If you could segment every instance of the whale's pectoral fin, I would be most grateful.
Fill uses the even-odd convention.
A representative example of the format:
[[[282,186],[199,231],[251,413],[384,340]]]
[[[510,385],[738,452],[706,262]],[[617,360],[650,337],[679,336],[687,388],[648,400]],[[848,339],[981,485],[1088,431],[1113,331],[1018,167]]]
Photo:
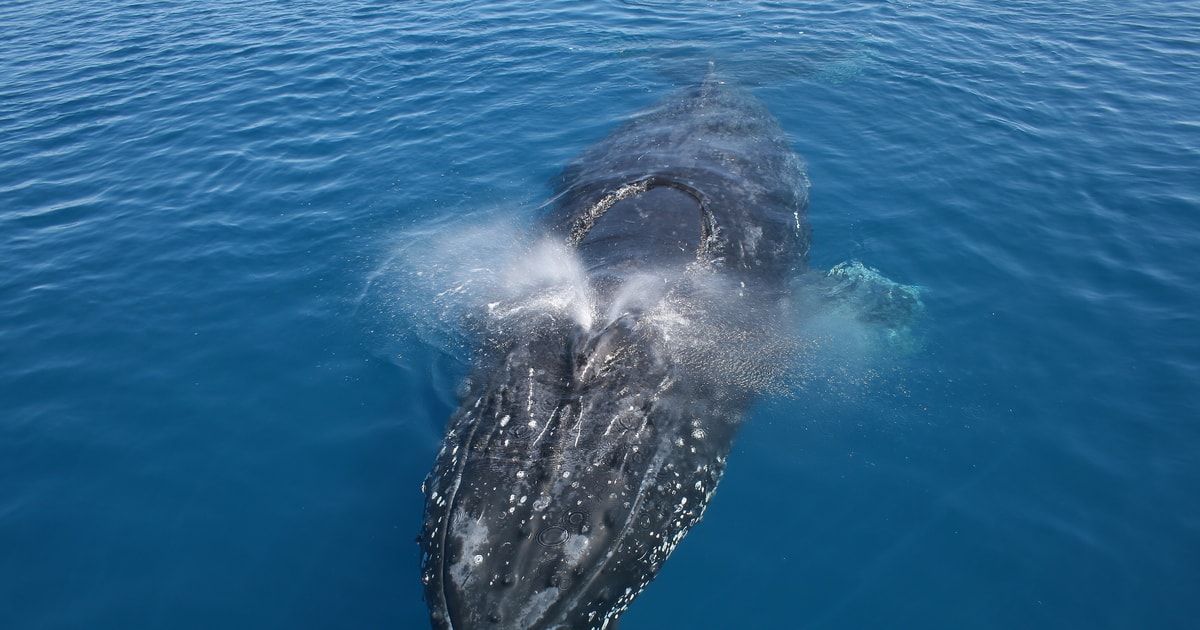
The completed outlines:
[[[889,344],[902,350],[918,350],[921,344],[912,333],[912,329],[920,319],[924,310],[918,286],[900,284],[884,276],[878,271],[856,260],[836,264],[818,280],[824,298],[832,307],[871,327],[876,327]]]
[[[882,324],[894,327],[909,327],[923,314],[924,305],[920,298],[920,290],[917,286],[900,284],[885,277],[877,270],[864,265],[859,261],[853,260],[837,264],[824,275],[831,281],[826,290],[826,297],[854,307],[857,317],[862,321]]]

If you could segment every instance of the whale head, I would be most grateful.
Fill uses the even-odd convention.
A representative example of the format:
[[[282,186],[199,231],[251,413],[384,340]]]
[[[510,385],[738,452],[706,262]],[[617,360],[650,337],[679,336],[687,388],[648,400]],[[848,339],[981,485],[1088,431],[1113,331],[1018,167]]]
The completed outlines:
[[[422,574],[435,628],[609,628],[650,580],[690,527],[700,518],[722,473],[743,402],[694,390],[662,348],[661,331],[645,313],[626,313],[592,332],[566,322],[541,326],[520,344],[504,349],[487,378],[470,384],[435,466],[425,484],[427,521],[422,538]]]

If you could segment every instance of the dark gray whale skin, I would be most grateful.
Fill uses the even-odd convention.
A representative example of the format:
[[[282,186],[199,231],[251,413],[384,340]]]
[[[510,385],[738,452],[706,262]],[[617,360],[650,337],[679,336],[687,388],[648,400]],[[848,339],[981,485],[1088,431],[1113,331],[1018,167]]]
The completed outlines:
[[[784,291],[786,278],[806,269],[811,233],[806,221],[808,183],[802,162],[765,106],[746,93],[726,86],[711,76],[700,85],[683,90],[637,116],[588,149],[563,171],[542,231],[579,252],[601,316],[586,324],[555,312],[534,313],[488,330],[434,465],[424,483],[425,523],[420,537],[422,578],[434,628],[511,630],[615,628],[619,616],[654,577],[670,553],[702,515],[720,479],[737,430],[754,395],[753,388],[683,361],[649,313],[654,303],[618,301],[622,284],[635,273],[660,273],[671,280],[661,296],[705,311],[714,293],[697,290],[688,278],[715,278],[738,290],[720,299],[724,312],[744,313],[747,332],[761,324],[751,315]]]

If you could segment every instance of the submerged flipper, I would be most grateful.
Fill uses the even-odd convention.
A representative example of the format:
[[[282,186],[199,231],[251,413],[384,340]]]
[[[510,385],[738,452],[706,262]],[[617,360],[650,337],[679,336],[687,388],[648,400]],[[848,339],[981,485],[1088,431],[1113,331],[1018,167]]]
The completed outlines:
[[[918,286],[900,284],[887,278],[878,271],[856,260],[838,263],[825,274],[822,284],[824,295],[836,308],[844,310],[863,323],[880,327],[887,341],[897,347],[907,350],[919,350],[920,344],[910,332],[925,311]]]

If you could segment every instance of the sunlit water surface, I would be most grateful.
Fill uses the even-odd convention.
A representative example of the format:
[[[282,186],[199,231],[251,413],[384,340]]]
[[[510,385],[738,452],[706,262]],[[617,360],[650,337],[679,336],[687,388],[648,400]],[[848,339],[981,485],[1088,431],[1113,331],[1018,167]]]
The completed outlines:
[[[921,287],[925,308],[919,352],[874,358],[837,343],[793,375],[786,396],[765,396],[736,444],[725,480],[705,517],[622,621],[622,628],[1184,628],[1200,615],[1200,445],[1200,10],[1186,2],[827,2],[823,3],[651,2],[521,3],[10,2],[0,6],[0,455],[0,628],[421,628],[427,624],[413,540],[421,524],[420,482],[431,464],[469,351],[440,304],[395,291],[398,253],[455,271],[505,255],[507,230],[521,232],[550,193],[547,182],[570,158],[633,113],[701,77],[709,61],[766,102],[809,165],[814,267],[858,258],[896,281]],[[471,252],[427,246],[439,237],[502,224],[495,237]]]

